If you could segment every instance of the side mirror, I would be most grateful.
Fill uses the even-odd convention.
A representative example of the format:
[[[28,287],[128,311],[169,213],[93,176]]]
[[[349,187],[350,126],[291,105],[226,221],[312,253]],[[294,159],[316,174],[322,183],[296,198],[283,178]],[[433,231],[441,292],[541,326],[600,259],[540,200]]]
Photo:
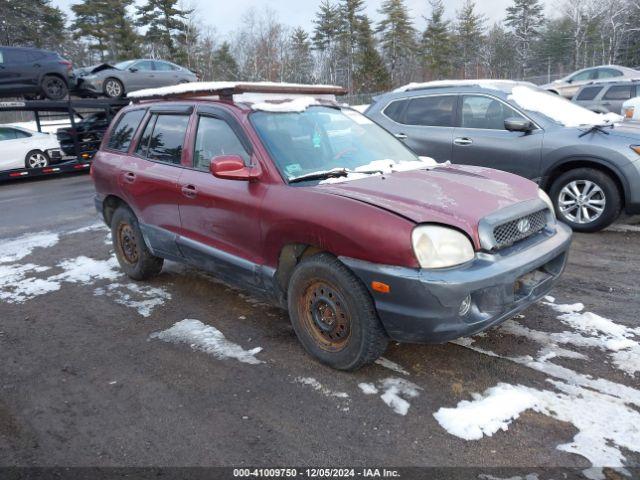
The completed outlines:
[[[261,173],[261,169],[258,164],[251,166],[246,166],[241,156],[237,155],[223,155],[212,158],[210,165],[210,170],[213,176],[223,179],[253,181],[257,179]]]
[[[573,84],[573,79],[569,78],[571,79],[567,79],[566,82],[567,83],[571,84],[572,82]]]
[[[504,124],[505,129],[509,131],[526,132],[530,131],[534,128],[532,122],[526,119],[514,117],[509,118],[505,119]]]
[[[130,67],[129,70],[130,72],[134,73],[138,71],[138,68],[134,67]]]

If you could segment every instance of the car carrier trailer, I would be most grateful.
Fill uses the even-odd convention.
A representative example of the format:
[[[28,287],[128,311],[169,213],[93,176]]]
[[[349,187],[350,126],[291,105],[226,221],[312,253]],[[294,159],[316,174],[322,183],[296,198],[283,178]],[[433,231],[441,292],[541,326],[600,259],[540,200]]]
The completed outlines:
[[[72,142],[71,155],[64,157],[61,162],[38,168],[23,168],[0,171],[0,182],[20,178],[30,178],[69,172],[87,171],[90,167],[92,158],[99,146],[103,134],[106,129],[106,124],[93,130],[85,130],[78,132],[79,123],[89,115],[103,112],[108,119],[112,118],[118,110],[130,102],[126,99],[72,99],[63,101],[35,100],[0,101],[0,112],[32,112],[35,120],[36,131],[42,132],[43,122],[47,120],[56,119],[68,122],[69,127],[64,129],[64,133]]]

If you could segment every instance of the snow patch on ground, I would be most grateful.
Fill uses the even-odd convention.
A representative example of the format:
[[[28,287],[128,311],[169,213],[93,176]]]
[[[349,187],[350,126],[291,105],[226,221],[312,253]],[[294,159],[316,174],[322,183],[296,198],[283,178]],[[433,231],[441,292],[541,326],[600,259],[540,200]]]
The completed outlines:
[[[351,401],[349,395],[345,392],[335,391],[327,387],[313,377],[296,377],[293,382],[309,386],[314,390],[320,393],[326,397],[339,399],[338,408],[342,411],[347,413],[350,409],[350,405]]]
[[[0,254],[0,264],[14,262],[21,260],[31,254],[37,248],[48,248],[57,244],[59,240],[59,234],[48,232],[39,232],[41,233],[22,235],[22,236],[7,240],[2,242],[2,250]]]
[[[56,291],[60,289],[60,283],[34,277],[33,275],[47,271],[50,267],[45,267],[32,264],[26,264],[22,265],[0,265],[0,300],[10,303],[22,303],[35,297],[46,293]]]
[[[262,347],[257,347],[250,350],[246,350],[241,346],[226,339],[223,333],[214,327],[203,323],[201,321],[193,319],[185,319],[175,324],[169,329],[151,334],[150,338],[172,343],[184,343],[189,345],[192,349],[204,352],[222,360],[229,359],[234,359],[240,362],[254,365],[264,363],[264,361],[258,359],[255,355],[262,351]]]
[[[361,383],[358,385],[362,392],[369,395],[373,394],[377,394],[381,391],[383,392],[380,396],[384,403],[392,409],[396,413],[403,416],[407,414],[410,407],[409,399],[417,397],[422,389],[417,385],[402,378],[389,377],[378,382],[377,386],[370,383]]]
[[[76,234],[96,231],[103,230],[109,231],[110,230],[104,222],[99,221],[92,224],[66,232],[66,234]]]
[[[401,374],[409,376],[411,374],[398,364],[384,357],[380,357],[374,362],[383,367],[394,371]]]
[[[117,303],[137,310],[140,315],[144,317],[149,317],[155,308],[159,307],[172,298],[171,294],[163,288],[159,287],[154,287],[132,283],[122,284],[116,282],[105,287],[95,289],[94,294],[97,296],[105,295],[113,299]]]
[[[640,390],[627,385],[596,377],[553,363],[552,359],[562,357],[588,362],[589,358],[585,349],[593,348],[608,353],[615,367],[634,377],[640,369],[640,348],[636,339],[640,332],[590,312],[585,312],[582,304],[555,304],[555,298],[546,297],[549,306],[559,313],[558,319],[573,330],[562,332],[544,332],[531,329],[511,320],[499,328],[502,333],[528,338],[541,346],[536,356],[510,357],[480,348],[473,339],[455,343],[483,354],[508,360],[548,375],[547,381],[555,390],[538,389],[520,385],[499,384],[480,394],[473,395],[473,400],[460,402],[455,408],[442,408],[435,414],[436,418],[447,431],[462,438],[478,439],[500,428],[505,429],[525,410],[529,409],[573,425],[578,431],[571,442],[557,446],[560,450],[577,454],[586,458],[597,468],[589,470],[589,478],[598,478],[601,467],[622,468],[628,461],[624,455],[624,449],[640,454]],[[500,403],[513,394],[516,399]],[[558,345],[579,349],[574,351]]]
[[[499,430],[506,431],[510,423],[519,416],[521,412],[533,407],[536,403],[536,397],[528,392],[508,384],[501,383],[494,387],[489,389],[482,394],[473,394],[473,401],[462,400],[455,408],[441,408],[433,415],[439,424],[450,433],[466,440],[478,440],[485,436],[491,436]]]
[[[57,266],[65,271],[48,279],[56,282],[56,280],[74,283],[82,283],[86,284],[91,283],[97,280],[116,280],[122,275],[118,268],[118,263],[116,258],[112,257],[107,260],[97,260],[84,256],[79,257],[62,261]]]

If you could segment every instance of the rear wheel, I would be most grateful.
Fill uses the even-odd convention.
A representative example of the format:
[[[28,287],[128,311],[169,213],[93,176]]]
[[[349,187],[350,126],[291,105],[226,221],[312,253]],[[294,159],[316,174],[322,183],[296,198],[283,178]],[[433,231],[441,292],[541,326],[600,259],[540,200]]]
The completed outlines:
[[[53,75],[47,75],[43,78],[41,86],[43,95],[48,99],[53,100],[61,100],[65,98],[68,94],[68,90],[67,83],[61,78],[57,76]]]
[[[109,78],[105,80],[103,88],[105,96],[112,98],[121,98],[124,94],[124,87],[121,81],[115,78]]]
[[[25,167],[29,169],[47,167],[50,162],[48,155],[44,152],[40,150],[33,150],[28,153],[25,158]]]
[[[583,232],[594,232],[604,229],[616,220],[620,214],[622,203],[621,194],[614,180],[607,174],[598,170],[590,168],[578,168],[564,173],[553,182],[550,191],[550,195],[555,207],[558,218],[576,231]]]
[[[359,279],[335,257],[325,252],[304,259],[296,268],[290,280],[288,292],[288,307],[291,321],[298,338],[307,352],[323,363],[340,370],[354,370],[377,359],[386,350],[388,339],[377,315],[371,296]]]
[[[114,213],[112,218],[111,227],[112,239],[118,262],[125,273],[131,278],[135,280],[143,280],[154,277],[159,274],[162,268],[164,260],[153,255],[147,247],[145,243],[136,218],[132,211],[128,207],[121,206]]]

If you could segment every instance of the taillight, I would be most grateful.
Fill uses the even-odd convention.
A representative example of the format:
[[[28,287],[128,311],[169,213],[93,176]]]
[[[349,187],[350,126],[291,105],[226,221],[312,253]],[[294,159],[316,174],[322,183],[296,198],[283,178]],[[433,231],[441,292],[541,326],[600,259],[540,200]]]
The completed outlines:
[[[68,71],[72,71],[73,70],[73,66],[72,62],[71,62],[67,60],[60,60],[59,63],[66,66]]]

